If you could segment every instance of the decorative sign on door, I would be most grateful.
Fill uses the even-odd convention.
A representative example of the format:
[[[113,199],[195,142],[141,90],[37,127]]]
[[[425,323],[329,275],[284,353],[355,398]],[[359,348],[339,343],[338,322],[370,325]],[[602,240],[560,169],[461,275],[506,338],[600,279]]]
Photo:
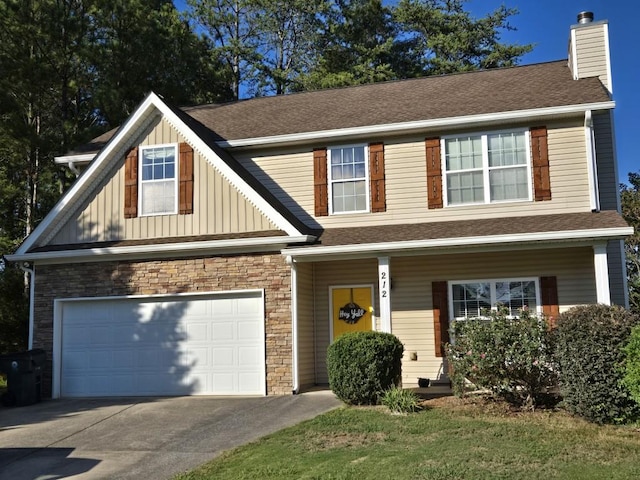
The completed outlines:
[[[348,332],[372,330],[372,314],[373,308],[372,297],[373,289],[371,285],[357,286],[331,287],[332,319],[332,330],[334,339],[343,334]]]
[[[366,310],[354,302],[353,293],[353,287],[350,290],[350,302],[339,308],[338,318],[344,321],[349,324],[355,324],[366,314]]]

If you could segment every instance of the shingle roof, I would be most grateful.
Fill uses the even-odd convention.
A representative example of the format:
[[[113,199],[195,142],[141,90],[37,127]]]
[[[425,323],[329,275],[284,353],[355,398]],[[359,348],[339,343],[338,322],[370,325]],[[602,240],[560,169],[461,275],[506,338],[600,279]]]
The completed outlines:
[[[565,60],[547,63],[412,79],[244,100],[231,103],[187,107],[182,110],[209,129],[216,140],[233,140],[416,121],[473,115],[602,102],[610,101],[610,96],[597,77],[574,80]],[[81,153],[99,150],[116,131],[111,130],[71,153]]]
[[[597,213],[589,212],[501,218],[393,225],[384,225],[361,228],[329,228],[323,231],[318,242],[313,246],[331,246],[424,240],[448,239],[483,236],[495,236],[534,233],[622,228],[629,226],[617,211],[602,211]]]
[[[227,104],[185,108],[184,111],[214,131],[221,139],[232,140],[394,123],[560,106],[609,101],[609,95],[597,78],[574,80],[565,60],[532,65],[404,80],[254,99]]]

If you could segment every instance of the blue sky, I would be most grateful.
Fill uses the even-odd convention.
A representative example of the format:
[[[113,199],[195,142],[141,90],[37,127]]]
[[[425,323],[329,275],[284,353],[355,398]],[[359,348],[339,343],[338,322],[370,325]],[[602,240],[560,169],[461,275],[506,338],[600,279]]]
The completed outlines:
[[[590,11],[594,13],[594,21],[608,19],[612,69],[613,98],[616,103],[615,116],[616,138],[619,178],[621,182],[627,182],[629,172],[640,172],[640,156],[632,144],[634,136],[639,135],[634,126],[638,121],[634,114],[640,111],[640,60],[638,36],[640,25],[638,16],[634,9],[635,2],[626,0],[469,0],[467,7],[476,16],[482,16],[504,4],[509,7],[518,8],[519,12],[510,22],[518,31],[503,34],[503,40],[524,44],[531,43],[535,45],[532,52],[523,57],[521,64],[528,64],[567,58],[567,51],[570,25],[575,24],[577,14],[582,11]]]
[[[634,10],[634,2],[630,0],[468,0],[466,7],[478,18],[494,10],[504,3],[508,7],[514,7],[519,10],[519,14],[511,18],[510,24],[518,30],[504,33],[502,40],[522,44],[534,43],[534,50],[522,58],[521,64],[530,64],[567,58],[567,54],[570,25],[575,24],[577,14],[582,11],[593,11],[596,20],[609,20],[609,28],[612,70],[613,97],[616,102],[615,118],[617,154],[620,182],[627,182],[628,172],[640,172],[640,156],[632,144],[634,135],[640,135],[632,126],[638,121],[633,116],[635,112],[640,112],[640,94],[637,87],[640,83],[640,55],[637,50],[639,46],[637,31],[640,27],[640,16]],[[184,9],[185,0],[175,0],[178,9]]]

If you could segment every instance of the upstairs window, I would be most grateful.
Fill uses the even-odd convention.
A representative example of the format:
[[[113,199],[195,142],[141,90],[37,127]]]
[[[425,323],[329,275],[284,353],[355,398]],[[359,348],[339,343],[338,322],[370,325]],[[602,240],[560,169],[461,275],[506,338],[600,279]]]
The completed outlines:
[[[332,214],[364,212],[369,211],[367,148],[364,144],[359,146],[353,146],[334,148],[329,149],[329,188],[330,210]]]
[[[470,204],[481,204],[511,201],[531,200],[531,163],[528,131],[524,130],[449,137],[444,138],[444,153],[446,205],[450,206]]]
[[[498,280],[455,282],[450,282],[451,315],[454,319],[461,320],[461,319],[481,317],[487,309],[496,309],[500,304],[508,309],[510,315],[516,317],[524,306],[535,312],[540,304],[538,283],[536,279],[509,279],[505,280]]]
[[[141,173],[140,182],[141,193],[140,198],[140,210],[142,215],[177,214],[177,185],[176,173],[177,157],[177,145],[162,145],[150,147],[140,147],[140,169]]]

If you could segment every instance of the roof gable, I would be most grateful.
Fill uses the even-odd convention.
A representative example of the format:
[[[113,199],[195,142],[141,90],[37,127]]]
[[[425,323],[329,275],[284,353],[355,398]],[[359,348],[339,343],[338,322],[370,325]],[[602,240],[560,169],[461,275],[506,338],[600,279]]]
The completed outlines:
[[[52,239],[64,224],[69,221],[76,210],[78,204],[86,204],[88,198],[95,194],[95,187],[102,183],[113,169],[113,163],[124,156],[125,151],[139,138],[140,132],[145,130],[161,116],[198,152],[235,188],[261,213],[278,229],[283,231],[290,236],[301,236],[305,227],[272,195],[266,200],[254,186],[258,184],[249,173],[238,165],[231,166],[227,163],[230,159],[227,154],[198,135],[191,127],[199,128],[197,123],[174,110],[164,103],[160,97],[151,93],[121,127],[114,133],[95,159],[34,231],[17,250],[16,255],[24,254],[34,247],[39,246]]]

